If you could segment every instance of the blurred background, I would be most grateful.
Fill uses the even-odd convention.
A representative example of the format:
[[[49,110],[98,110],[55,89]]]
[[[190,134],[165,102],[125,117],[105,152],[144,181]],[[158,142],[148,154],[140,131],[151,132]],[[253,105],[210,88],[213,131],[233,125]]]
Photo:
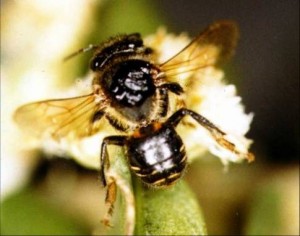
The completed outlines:
[[[253,111],[254,119],[248,137],[254,140],[252,151],[256,156],[256,161],[252,164],[233,165],[226,174],[217,158],[208,157],[197,161],[191,165],[185,177],[196,194],[205,217],[209,234],[220,235],[236,234],[251,235],[299,235],[299,0],[249,1],[233,1],[165,0],[95,1],[89,0],[50,4],[46,1],[27,1],[26,6],[19,1],[1,1],[1,119],[5,116],[4,110],[12,101],[10,96],[2,97],[5,93],[15,94],[17,89],[16,84],[23,79],[27,67],[37,67],[51,60],[48,55],[41,58],[32,58],[30,47],[35,46],[35,40],[48,39],[52,34],[43,31],[43,22],[54,22],[57,26],[54,37],[65,45],[63,49],[53,48],[56,62],[51,69],[43,67],[46,82],[50,79],[45,76],[48,70],[66,80],[58,82],[67,86],[75,79],[87,73],[88,55],[84,55],[67,64],[61,63],[60,58],[91,43],[96,44],[110,36],[120,33],[140,32],[145,36],[155,32],[159,26],[166,26],[169,32],[177,33],[186,32],[191,36],[195,36],[210,23],[220,19],[233,19],[239,24],[241,37],[235,57],[225,67],[227,81],[236,85],[248,113]],[[35,152],[35,158],[25,165],[31,166],[24,168],[19,166],[16,161],[12,164],[5,139],[10,131],[1,121],[1,172],[9,173],[1,177],[1,234],[89,234],[101,218],[101,206],[95,207],[100,211],[96,213],[92,203],[103,202],[104,194],[100,187],[96,172],[82,168],[72,161],[61,159],[43,159]],[[72,204],[62,214],[59,209],[69,200]],[[19,169],[30,174],[14,175]],[[40,33],[46,34],[40,38],[34,38]],[[53,226],[48,229],[44,226],[54,224],[58,229]],[[10,177],[15,179],[9,188]],[[65,36],[66,29],[74,29]],[[34,230],[30,227],[36,221]],[[72,16],[61,18],[63,14]],[[62,182],[68,187],[61,187]]]

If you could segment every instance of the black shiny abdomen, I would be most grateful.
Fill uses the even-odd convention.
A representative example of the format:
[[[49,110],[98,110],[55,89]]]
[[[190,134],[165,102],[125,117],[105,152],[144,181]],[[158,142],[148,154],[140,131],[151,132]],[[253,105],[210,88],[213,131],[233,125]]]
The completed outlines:
[[[128,140],[127,147],[127,153],[131,168],[144,182],[152,186],[166,186],[171,184],[177,180],[181,176],[186,165],[186,156],[183,142],[173,127],[167,126],[161,126],[163,127],[149,135],[151,129],[147,126],[147,135],[140,137],[133,137]]]
[[[148,62],[141,60],[128,60],[115,64],[107,81],[105,81],[105,85],[107,93],[109,93],[110,97],[118,104],[127,107],[139,107],[144,103],[146,99],[152,96],[155,92],[155,87],[153,81],[152,74],[151,76],[152,65]]]

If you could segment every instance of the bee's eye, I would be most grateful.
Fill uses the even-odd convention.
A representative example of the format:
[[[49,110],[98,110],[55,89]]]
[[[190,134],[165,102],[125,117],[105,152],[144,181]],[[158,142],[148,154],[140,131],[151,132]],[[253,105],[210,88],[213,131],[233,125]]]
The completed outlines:
[[[90,64],[90,68],[94,71],[99,70],[99,68],[103,65],[107,58],[102,56],[98,56],[94,58],[93,58]]]

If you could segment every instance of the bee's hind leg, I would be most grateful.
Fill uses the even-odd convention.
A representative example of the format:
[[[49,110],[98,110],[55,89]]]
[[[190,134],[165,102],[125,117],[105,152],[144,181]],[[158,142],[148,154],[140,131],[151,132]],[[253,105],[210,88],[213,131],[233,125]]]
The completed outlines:
[[[106,226],[112,227],[111,223],[110,223],[114,208],[115,200],[116,202],[117,189],[116,182],[113,180],[111,180],[109,184],[108,182],[106,194],[105,203],[107,205],[108,209],[102,221],[102,223]]]
[[[116,192],[117,194],[116,181],[111,177],[110,176],[108,180],[106,174],[106,172],[110,166],[109,157],[107,149],[107,145],[113,145],[124,146],[126,141],[126,136],[109,136],[105,138],[104,138],[101,146],[100,161],[101,164],[100,175],[101,180],[104,187],[107,187],[107,191],[106,195],[105,202],[108,207],[108,210],[103,220],[102,221],[105,225],[110,226],[110,220],[113,213],[114,205],[114,204],[116,200]]]

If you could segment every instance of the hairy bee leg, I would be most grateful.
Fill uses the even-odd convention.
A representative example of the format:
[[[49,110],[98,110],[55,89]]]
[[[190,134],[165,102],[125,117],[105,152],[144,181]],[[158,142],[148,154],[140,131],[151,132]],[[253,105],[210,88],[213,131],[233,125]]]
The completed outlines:
[[[190,116],[195,120],[203,127],[207,129],[217,142],[219,145],[236,154],[242,156],[250,162],[254,160],[254,155],[251,153],[242,153],[237,150],[235,145],[231,142],[226,139],[225,137],[226,133],[225,133],[207,119],[201,115],[191,110],[185,109],[187,108],[182,108],[176,112],[167,120],[167,124],[170,125],[177,126],[180,121],[184,118],[184,116],[188,115]]]
[[[101,143],[100,162],[101,167],[100,172],[100,177],[102,181],[103,186],[105,187],[107,184],[105,173],[105,171],[108,167],[109,168],[110,163],[109,162],[109,156],[107,150],[107,145],[115,145],[122,146],[124,145],[126,140],[126,136],[109,136],[104,138],[102,144]]]
[[[181,108],[172,115],[166,122],[166,124],[174,126],[177,126],[180,121],[187,115],[189,115],[194,119],[202,126],[209,130],[211,132],[215,130],[222,135],[226,134],[222,131],[207,119],[201,115],[191,110],[185,108]]]
[[[125,220],[124,235],[133,235],[135,226],[135,201],[133,191],[131,187],[124,178],[123,178],[117,173],[114,170],[110,169],[107,174],[108,178],[108,186],[106,198],[105,202],[109,208],[104,218],[101,222],[105,224],[107,226],[112,227],[112,225],[110,224],[114,207],[114,204],[117,199],[117,190],[118,188],[118,193],[120,193],[123,197],[125,201]]]
[[[188,106],[186,106],[185,98],[183,94],[179,94],[181,95],[177,95],[176,107],[178,107],[178,109],[184,108]],[[188,127],[195,128],[195,124],[189,121],[185,120],[184,121],[183,119],[182,124]]]
[[[116,182],[113,177],[110,176],[107,180],[105,171],[106,172],[110,166],[109,157],[107,149],[108,144],[109,145],[115,145],[122,146],[124,145],[126,140],[126,136],[109,136],[104,138],[102,144],[101,143],[100,161],[101,165],[100,174],[101,179],[104,187],[107,186],[107,190],[106,195],[105,202],[108,207],[108,209],[102,221],[104,225],[111,227],[110,222],[111,217],[113,213],[114,205],[116,198],[117,190],[116,186]]]
[[[105,226],[112,227],[112,226],[110,223],[114,208],[114,204],[116,200],[116,198],[117,190],[116,183],[112,178],[110,182],[107,186],[107,190],[106,194],[105,203],[108,207],[108,209],[102,221],[102,222]]]
[[[124,178],[122,178],[119,174],[114,171],[109,171],[108,174],[109,181],[113,181],[121,194],[123,197],[125,201],[125,225],[124,230],[125,230],[124,234],[127,235],[133,235],[135,226],[135,201],[133,191],[131,187]]]

